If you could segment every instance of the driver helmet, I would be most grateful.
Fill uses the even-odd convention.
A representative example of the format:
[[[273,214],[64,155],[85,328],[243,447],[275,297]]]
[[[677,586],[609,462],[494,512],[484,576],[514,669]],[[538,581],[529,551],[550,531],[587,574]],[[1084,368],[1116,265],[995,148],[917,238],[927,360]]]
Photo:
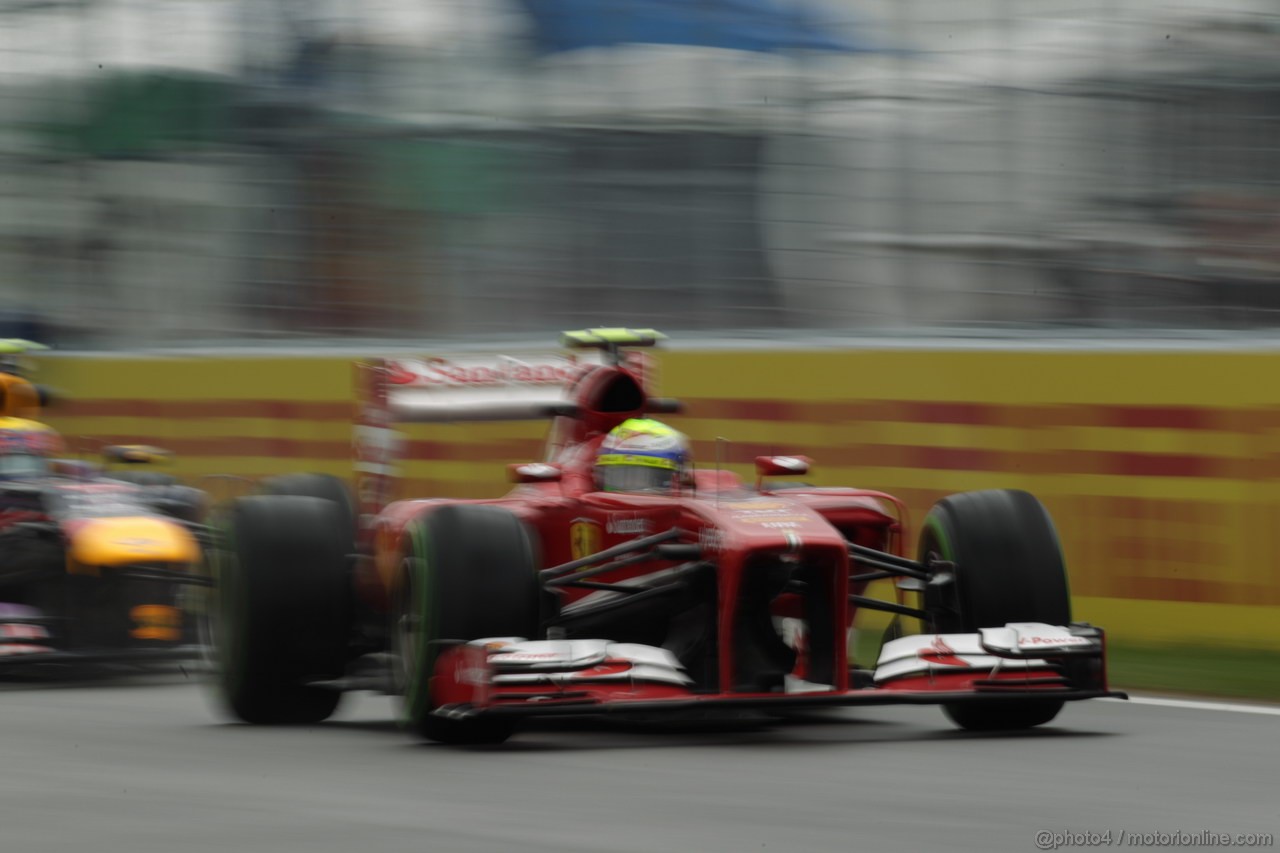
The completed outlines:
[[[600,490],[615,492],[649,491],[672,492],[682,478],[691,456],[687,436],[656,420],[632,418],[615,427],[605,438],[600,447],[595,463],[597,485]]]

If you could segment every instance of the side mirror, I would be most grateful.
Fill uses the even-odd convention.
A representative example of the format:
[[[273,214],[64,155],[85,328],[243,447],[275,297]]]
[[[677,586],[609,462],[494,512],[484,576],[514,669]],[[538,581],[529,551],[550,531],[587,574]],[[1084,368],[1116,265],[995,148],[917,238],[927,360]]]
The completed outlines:
[[[113,445],[104,448],[102,452],[105,461],[129,464],[153,464],[169,461],[172,455],[170,451],[158,447],[146,445]]]
[[[755,460],[756,472],[761,476],[775,476],[802,475],[809,472],[812,460],[805,456],[758,456]]]
[[[562,470],[557,466],[549,463],[537,462],[529,463],[515,463],[507,466],[508,477],[512,482],[525,484],[533,483],[559,482],[562,477]]]
[[[754,460],[757,473],[757,489],[761,489],[763,478],[769,476],[790,476],[803,475],[810,472],[811,458],[800,455],[794,456],[759,456]]]

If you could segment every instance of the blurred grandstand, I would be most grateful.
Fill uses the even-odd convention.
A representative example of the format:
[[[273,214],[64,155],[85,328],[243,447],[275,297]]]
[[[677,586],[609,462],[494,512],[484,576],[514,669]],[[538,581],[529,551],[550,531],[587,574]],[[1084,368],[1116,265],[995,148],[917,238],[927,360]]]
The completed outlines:
[[[86,349],[371,339],[417,341],[532,334],[596,323],[652,324],[669,331],[812,334],[1015,334],[1027,331],[1157,333],[1271,329],[1280,324],[1280,10],[1273,2],[1118,0],[592,0],[0,0],[0,333]]]

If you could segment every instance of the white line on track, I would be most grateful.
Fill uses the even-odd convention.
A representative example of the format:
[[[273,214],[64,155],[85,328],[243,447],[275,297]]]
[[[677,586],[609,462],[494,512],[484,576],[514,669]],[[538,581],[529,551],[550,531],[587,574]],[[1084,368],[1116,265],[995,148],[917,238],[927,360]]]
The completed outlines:
[[[1210,702],[1141,696],[1135,697],[1131,696],[1128,703],[1197,710],[1230,712],[1274,716],[1280,716],[1280,707],[1271,706],[1215,702]],[[1103,701],[1123,702],[1126,700],[1114,699],[1104,699]]]

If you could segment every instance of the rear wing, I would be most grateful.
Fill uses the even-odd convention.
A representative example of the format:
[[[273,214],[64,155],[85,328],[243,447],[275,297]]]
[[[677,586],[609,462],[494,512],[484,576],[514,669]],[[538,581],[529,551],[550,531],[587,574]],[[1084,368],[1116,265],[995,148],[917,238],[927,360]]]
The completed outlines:
[[[599,351],[566,354],[494,355],[439,358],[370,359],[357,362],[355,383],[361,412],[359,422],[383,425],[398,423],[449,423],[506,420],[539,420],[563,413],[572,401],[570,391],[579,378],[593,367],[606,363],[606,356]],[[647,393],[652,394],[655,374],[653,360],[642,353],[626,351],[622,363],[639,378]]]
[[[639,379],[647,395],[653,395],[656,382],[656,362],[649,354],[621,347],[651,347],[665,336],[652,330],[596,329],[565,333],[562,341],[572,352],[544,352],[515,355],[478,354],[438,357],[365,359],[355,364],[356,409],[354,431],[355,480],[363,531],[391,499],[404,439],[394,426],[403,423],[450,423],[492,421],[539,420],[573,413],[572,388],[585,373],[602,364],[622,364]]]

